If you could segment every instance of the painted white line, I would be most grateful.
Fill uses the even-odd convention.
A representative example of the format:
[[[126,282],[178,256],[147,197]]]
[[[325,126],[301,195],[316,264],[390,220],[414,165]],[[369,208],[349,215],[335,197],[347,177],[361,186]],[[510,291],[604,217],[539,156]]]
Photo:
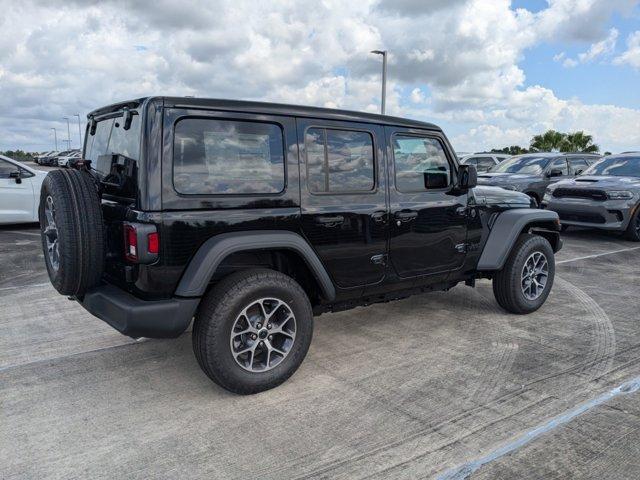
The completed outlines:
[[[640,245],[639,247],[633,247],[607,252],[579,257],[565,260],[557,261],[556,264],[561,264],[573,262],[582,260],[587,259],[595,258],[608,255],[626,252],[638,250],[640,249]]]
[[[529,443],[539,437],[572,420],[593,408],[598,406],[620,395],[636,393],[640,388],[640,377],[637,377],[597,397],[559,415],[520,435],[510,442],[496,449],[482,457],[445,472],[439,478],[439,480],[462,480],[466,479],[484,465],[513,452]]]
[[[2,230],[0,233],[3,231],[9,233],[15,234],[19,234],[35,236],[39,237],[42,235],[38,232],[39,233],[28,231],[22,231],[6,230]]]
[[[4,287],[0,288],[0,291],[4,291],[18,289],[25,289],[35,287],[41,287],[46,286],[51,284],[48,282],[46,283],[37,284],[18,286]]]

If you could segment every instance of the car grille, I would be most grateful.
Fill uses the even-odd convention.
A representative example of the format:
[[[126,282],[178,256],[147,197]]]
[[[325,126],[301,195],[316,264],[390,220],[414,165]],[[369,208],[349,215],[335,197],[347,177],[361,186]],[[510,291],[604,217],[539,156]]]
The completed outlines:
[[[560,220],[573,221],[578,222],[598,224],[602,224],[606,223],[606,219],[602,215],[593,213],[588,213],[566,212],[560,211],[558,213]]]
[[[556,188],[553,192],[553,196],[557,198],[584,198],[601,201],[607,200],[607,196],[605,191],[594,189],[566,188]]]

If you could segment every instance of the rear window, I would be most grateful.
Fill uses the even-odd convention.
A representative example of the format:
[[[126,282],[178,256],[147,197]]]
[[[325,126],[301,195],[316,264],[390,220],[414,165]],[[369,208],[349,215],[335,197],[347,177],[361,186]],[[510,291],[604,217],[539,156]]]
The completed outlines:
[[[373,146],[373,139],[369,132],[318,128],[309,128],[305,136],[305,145],[307,165],[308,187],[311,193],[345,193],[368,192],[373,191],[375,184]]]
[[[101,155],[118,154],[138,161],[140,153],[141,123],[140,115],[133,115],[130,128],[124,131],[122,117],[108,119],[97,122],[95,134],[88,136],[85,153],[85,158],[92,161],[92,166],[101,173],[106,174],[110,172],[111,162],[105,158],[100,159]]]
[[[281,128],[275,124],[252,122],[194,118],[188,118],[176,122],[174,133],[173,158],[173,179],[175,191],[182,194],[274,194],[284,190],[285,178],[283,136]]]

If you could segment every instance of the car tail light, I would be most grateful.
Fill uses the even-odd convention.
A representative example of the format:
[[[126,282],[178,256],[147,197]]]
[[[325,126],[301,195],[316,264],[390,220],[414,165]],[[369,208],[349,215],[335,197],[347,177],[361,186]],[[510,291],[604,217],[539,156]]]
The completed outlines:
[[[158,233],[154,232],[147,235],[147,249],[148,253],[154,254],[158,254],[159,252],[159,240]]]
[[[135,223],[125,223],[123,227],[124,237],[124,256],[125,260],[131,263],[150,264],[157,260],[160,249],[159,240],[159,235],[154,224]]]
[[[135,227],[130,224],[126,224],[124,227],[125,253],[125,257],[127,261],[134,262],[138,262],[138,251],[137,232]]]

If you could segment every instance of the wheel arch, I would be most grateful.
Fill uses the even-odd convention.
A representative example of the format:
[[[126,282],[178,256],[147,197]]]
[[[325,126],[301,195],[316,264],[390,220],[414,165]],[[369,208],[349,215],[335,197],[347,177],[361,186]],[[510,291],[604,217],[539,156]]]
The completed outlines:
[[[525,209],[514,209],[503,212],[498,216],[491,229],[478,263],[477,270],[482,271],[493,271],[502,269],[507,258],[519,236],[524,233],[530,232],[545,237],[550,243],[554,253],[560,250],[562,243],[559,232],[560,226],[558,214],[552,211],[527,208]]]
[[[248,258],[261,258],[259,266],[270,266],[295,278],[309,294],[313,286],[319,289],[322,296],[326,301],[334,301],[336,294],[332,280],[317,255],[305,239],[297,233],[288,231],[264,231],[229,232],[212,237],[201,246],[189,263],[174,293],[181,297],[199,297],[203,295],[212,281],[223,272],[230,273],[241,268],[243,264],[255,266]],[[285,270],[293,266],[299,261],[306,269],[301,280]]]

